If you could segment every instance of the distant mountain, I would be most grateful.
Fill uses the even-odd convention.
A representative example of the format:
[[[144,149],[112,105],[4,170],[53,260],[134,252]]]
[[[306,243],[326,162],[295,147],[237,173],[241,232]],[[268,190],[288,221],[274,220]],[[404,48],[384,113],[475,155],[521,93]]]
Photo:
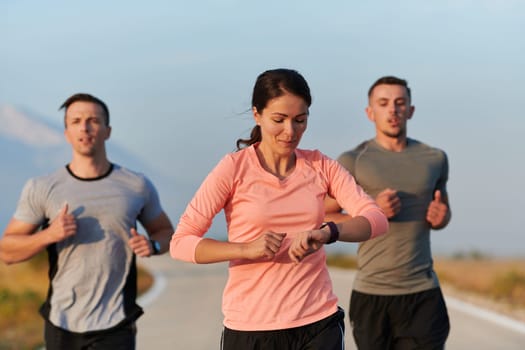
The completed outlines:
[[[38,117],[22,111],[10,105],[4,105],[0,107],[0,135],[26,145],[38,147],[56,147],[62,145],[64,142],[61,132],[54,127],[42,120]]]
[[[23,185],[29,178],[51,172],[60,167],[64,166],[70,161],[71,155],[70,146],[65,140],[63,133],[63,125],[60,120],[55,123],[50,123],[46,118],[26,109],[9,105],[0,105],[0,163],[2,167],[0,174],[0,183],[2,187],[2,199],[0,203],[0,236],[13,213]],[[185,205],[181,198],[188,198],[189,194],[181,195],[189,186],[178,185],[174,179],[168,178],[154,171],[151,166],[123,148],[110,139],[107,144],[108,156],[111,161],[133,170],[146,174],[156,185],[167,213],[172,217],[172,222],[176,225],[178,218]]]

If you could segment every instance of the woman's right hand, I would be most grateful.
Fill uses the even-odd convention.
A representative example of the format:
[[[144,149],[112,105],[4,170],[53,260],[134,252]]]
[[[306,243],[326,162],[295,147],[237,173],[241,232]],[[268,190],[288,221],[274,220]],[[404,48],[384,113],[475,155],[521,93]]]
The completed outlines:
[[[260,237],[253,241],[248,243],[245,243],[243,249],[243,256],[247,259],[255,260],[263,258],[268,259],[273,259],[276,254],[279,250],[286,235],[286,233],[280,233],[268,232],[261,235]]]

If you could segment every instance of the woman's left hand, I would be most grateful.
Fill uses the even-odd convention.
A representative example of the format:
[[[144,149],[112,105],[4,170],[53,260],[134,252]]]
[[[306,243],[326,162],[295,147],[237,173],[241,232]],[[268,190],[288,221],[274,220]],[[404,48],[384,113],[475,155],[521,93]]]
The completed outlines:
[[[288,250],[288,254],[292,261],[298,263],[307,256],[315,252],[320,249],[327,240],[326,233],[321,230],[313,230],[301,232],[296,234]]]

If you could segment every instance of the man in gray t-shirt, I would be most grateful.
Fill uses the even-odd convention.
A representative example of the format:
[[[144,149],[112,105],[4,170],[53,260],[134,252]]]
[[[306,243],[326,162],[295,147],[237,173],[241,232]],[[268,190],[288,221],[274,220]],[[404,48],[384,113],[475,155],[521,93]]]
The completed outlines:
[[[369,90],[369,104],[366,110],[367,116],[375,125],[376,137],[361,144],[354,149],[341,154],[338,160],[354,177],[367,193],[373,197],[389,219],[389,230],[386,235],[360,243],[358,251],[358,269],[351,297],[349,314],[355,342],[362,349],[419,348],[443,348],[449,331],[448,315],[437,277],[434,271],[430,243],[430,229],[442,229],[449,223],[450,215],[446,185],[448,178],[448,160],[444,152],[407,137],[407,123],[416,109],[411,104],[410,89],[405,80],[389,76],[378,79]],[[326,220],[341,220],[345,215],[335,200],[327,198],[325,203],[327,216]]]
[[[24,187],[14,215],[6,228],[0,243],[0,259],[9,264],[24,261],[46,249],[48,254],[50,283],[48,295],[40,311],[45,320],[45,349],[81,349],[88,348],[135,349],[135,320],[144,312],[136,303],[137,283],[136,256],[144,257],[164,253],[168,250],[173,228],[169,219],[162,209],[157,191],[151,182],[143,175],[129,170],[110,162],[106,156],[105,141],[110,137],[109,112],[104,102],[89,94],[76,94],[67,99],[61,107],[65,109],[65,136],[72,148],[72,160],[68,165],[48,175],[30,179]],[[149,237],[136,233],[137,220],[144,226]]]

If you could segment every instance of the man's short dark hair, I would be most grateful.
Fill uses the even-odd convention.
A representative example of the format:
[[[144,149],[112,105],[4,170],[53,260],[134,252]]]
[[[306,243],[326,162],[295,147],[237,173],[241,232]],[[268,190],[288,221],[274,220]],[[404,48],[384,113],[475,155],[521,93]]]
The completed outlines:
[[[71,96],[60,106],[59,110],[64,109],[66,114],[68,107],[72,104],[79,101],[84,102],[90,102],[95,103],[102,107],[104,111],[105,115],[105,123],[108,127],[110,123],[110,118],[109,109],[103,101],[96,97],[92,95],[85,93],[78,93]],[[64,115],[64,124],[65,122],[66,115]]]
[[[394,76],[386,76],[379,78],[370,88],[368,92],[368,97],[370,98],[372,94],[373,89],[377,86],[380,85],[399,85],[405,87],[406,90],[408,95],[409,99],[411,99],[411,91],[406,80],[398,78]]]

